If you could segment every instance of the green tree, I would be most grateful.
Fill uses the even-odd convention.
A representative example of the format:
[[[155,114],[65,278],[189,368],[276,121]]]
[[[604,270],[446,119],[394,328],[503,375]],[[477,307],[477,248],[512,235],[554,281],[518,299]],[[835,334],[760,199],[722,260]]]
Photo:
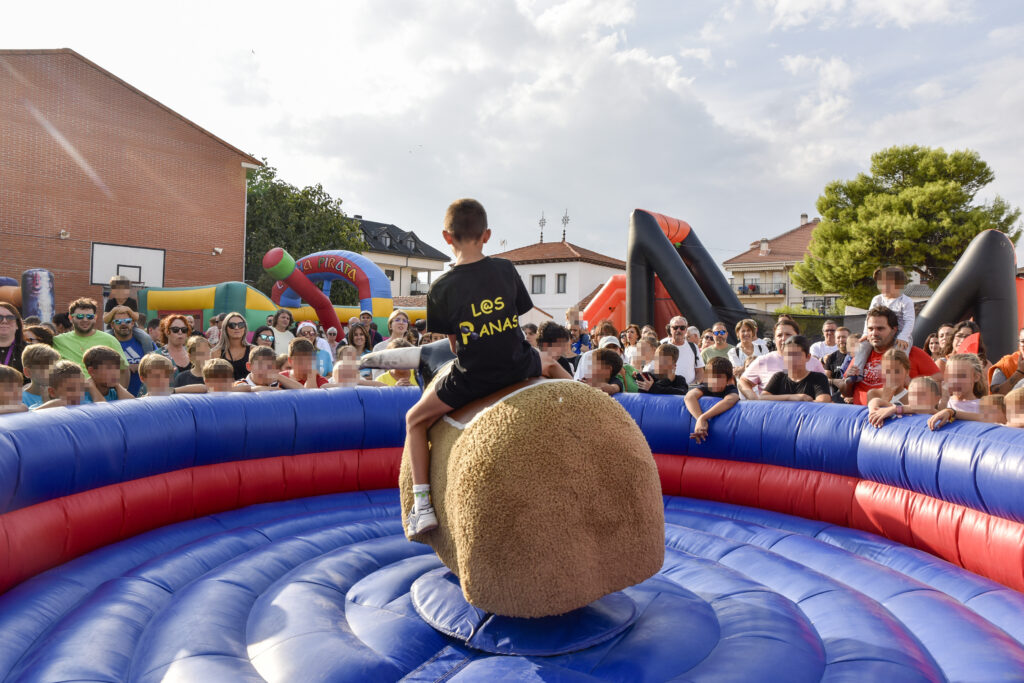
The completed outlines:
[[[991,168],[972,150],[945,152],[917,145],[890,147],[872,155],[870,174],[861,173],[853,180],[829,182],[816,204],[822,220],[814,230],[808,252],[791,274],[796,285],[806,292],[842,294],[846,304],[864,308],[878,291],[871,276],[877,267],[895,264],[920,275],[922,282],[934,288],[944,279],[972,239],[980,232],[991,228],[1006,233],[1015,244],[1022,231],[1016,224],[1022,212],[998,197],[987,203],[975,203],[975,195],[995,178]]]
[[[264,166],[249,173],[247,197],[245,278],[248,283],[269,296],[274,280],[263,271],[262,258],[273,247],[282,247],[296,259],[318,251],[340,249],[361,252],[366,248],[358,222],[347,217],[341,208],[342,200],[333,198],[318,184],[300,189],[278,178],[276,169],[268,164],[263,158]],[[350,305],[359,303],[355,287],[343,282],[335,282],[331,292],[331,301],[337,305]]]

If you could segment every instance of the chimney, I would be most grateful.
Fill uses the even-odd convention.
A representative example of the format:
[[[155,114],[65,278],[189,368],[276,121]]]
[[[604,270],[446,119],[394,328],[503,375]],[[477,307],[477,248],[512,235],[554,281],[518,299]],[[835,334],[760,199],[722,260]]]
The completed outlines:
[[[759,243],[759,255],[764,256],[768,255],[770,251],[768,239],[762,238]]]
[[[804,225],[808,223],[808,214],[803,212],[800,216],[800,221],[799,225]]]
[[[361,215],[355,214],[357,215],[353,215],[353,218],[357,220],[361,220],[363,218],[362,215]]]

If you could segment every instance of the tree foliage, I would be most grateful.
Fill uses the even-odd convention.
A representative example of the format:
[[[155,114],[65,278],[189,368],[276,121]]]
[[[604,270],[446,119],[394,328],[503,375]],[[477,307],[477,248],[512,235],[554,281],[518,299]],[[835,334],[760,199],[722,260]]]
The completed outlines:
[[[823,221],[815,228],[805,259],[793,269],[793,282],[806,292],[842,294],[846,303],[864,308],[878,292],[871,275],[878,266],[899,265],[909,274],[917,271],[922,282],[934,288],[944,279],[972,239],[980,232],[991,228],[1006,233],[1015,244],[1022,231],[1015,225],[1022,213],[998,197],[987,203],[975,203],[975,195],[995,178],[990,168],[973,150],[947,152],[917,145],[890,147],[872,155],[870,175],[862,173],[852,180],[829,182],[816,204]]]
[[[341,208],[342,200],[333,198],[318,184],[300,189],[277,178],[277,170],[263,160],[264,166],[251,172],[248,181],[247,201],[245,281],[269,296],[274,281],[262,268],[262,258],[271,248],[282,247],[296,259],[316,251],[342,249],[360,252],[366,248],[358,222],[347,217]],[[358,304],[358,296],[354,287],[342,282],[335,282],[331,292],[331,301],[337,305]]]

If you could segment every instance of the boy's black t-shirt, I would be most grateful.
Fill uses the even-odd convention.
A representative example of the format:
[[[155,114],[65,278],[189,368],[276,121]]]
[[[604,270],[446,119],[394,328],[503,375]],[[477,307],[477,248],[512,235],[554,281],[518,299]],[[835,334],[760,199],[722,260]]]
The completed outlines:
[[[204,378],[201,376],[196,376],[190,371],[185,371],[177,374],[172,380],[170,386],[173,388],[178,388],[193,385],[204,384]]]
[[[505,259],[486,257],[478,261],[455,266],[438,278],[431,286],[427,296],[427,328],[433,332],[456,335],[457,357],[454,369],[487,383],[501,385],[520,381],[533,363],[535,352],[526,340],[519,326],[518,315],[528,312],[534,305],[514,265]]]
[[[827,377],[823,373],[811,371],[800,382],[793,382],[785,372],[778,372],[773,375],[764,388],[765,392],[775,395],[805,394],[814,399],[821,395],[831,396],[830,387]]]
[[[696,388],[701,391],[704,397],[723,398],[732,394],[738,394],[738,390],[735,384],[728,384],[720,391],[712,391],[706,384],[700,383]]]
[[[107,299],[104,309],[104,312],[110,312],[117,306],[121,305],[126,306],[135,312],[138,312],[137,300],[131,297],[126,299],[124,303],[120,304],[112,297]]]
[[[677,374],[671,381],[665,377],[656,378],[650,389],[646,392],[641,391],[641,393],[662,394],[684,395],[689,391],[689,386],[685,378]]]

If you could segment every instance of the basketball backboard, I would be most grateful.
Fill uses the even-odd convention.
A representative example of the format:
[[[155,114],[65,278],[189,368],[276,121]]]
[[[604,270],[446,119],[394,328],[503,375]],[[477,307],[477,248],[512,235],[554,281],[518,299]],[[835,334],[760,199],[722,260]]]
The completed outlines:
[[[125,275],[138,287],[164,287],[165,250],[93,242],[91,258],[91,285],[106,285],[114,275]]]

